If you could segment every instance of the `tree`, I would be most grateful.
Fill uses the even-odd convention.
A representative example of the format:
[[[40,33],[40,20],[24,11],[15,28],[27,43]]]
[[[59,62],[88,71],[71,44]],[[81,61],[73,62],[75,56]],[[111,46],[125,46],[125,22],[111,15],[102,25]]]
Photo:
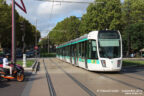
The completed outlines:
[[[64,43],[65,42],[76,38],[79,37],[79,32],[78,31],[80,23],[80,21],[77,17],[73,16],[72,16],[68,18],[66,18],[62,21],[58,23],[55,27],[49,34],[50,40],[54,42],[52,43],[59,44]]]
[[[12,14],[11,16],[11,4],[10,6],[8,5],[4,2],[2,2],[6,0],[0,0],[0,46],[2,46],[2,48],[11,48],[11,31],[12,27],[11,24],[12,26],[11,20],[12,22],[11,18]],[[35,41],[35,36],[37,36],[38,40],[37,38],[38,41],[40,37],[40,32],[37,30],[36,32],[36,27],[34,26],[27,20],[18,14],[18,13],[15,9],[16,23],[16,46],[22,48],[23,44],[22,41],[22,37],[24,33],[24,32],[22,29],[21,31],[20,22],[24,22],[23,21],[26,23],[25,26],[26,24],[25,29],[25,42],[27,46],[31,46],[32,44],[34,47]],[[36,33],[37,35],[35,35]]]
[[[128,37],[129,37],[129,33],[130,35],[130,44],[131,42],[130,46],[131,44],[131,50],[129,51],[138,51],[143,48],[144,48],[144,41],[143,43],[144,37],[144,23],[138,23],[134,24],[130,24],[129,26],[127,26],[123,35],[123,40],[125,43],[124,42],[125,46],[128,46],[128,42],[126,42]],[[125,47],[124,50],[128,50],[128,47]]]
[[[134,36],[132,36],[130,31],[133,31],[128,29],[128,28],[133,25],[136,25],[140,23],[144,23],[144,5],[143,7],[144,3],[144,0],[125,0],[122,6],[122,17],[123,21],[122,19],[123,23],[123,35],[124,35],[128,34],[127,35],[125,39],[128,39],[124,41],[124,49],[127,49],[127,56],[129,55],[131,50],[133,49],[132,46],[134,46],[130,44],[132,44],[131,41],[132,43],[131,38]]]
[[[94,2],[102,2],[104,3],[100,3],[90,4],[87,9],[87,13],[84,15],[83,15],[79,30],[81,32],[81,36],[82,35],[89,32],[93,30],[104,30],[108,29],[113,30],[121,30],[122,25],[121,22],[121,5],[120,0],[97,0]]]
[[[123,20],[126,26],[127,25],[133,23],[138,23],[136,22],[144,23],[144,0],[125,0],[124,4],[122,5],[123,19]]]
[[[1,33],[0,38],[0,42],[2,46],[9,46],[10,44],[8,43],[12,40],[9,39],[11,38],[9,34],[9,33],[11,29],[11,10],[10,12],[11,8],[11,6],[10,8],[7,4],[3,3],[0,3],[0,13],[1,11],[0,16],[0,35]]]

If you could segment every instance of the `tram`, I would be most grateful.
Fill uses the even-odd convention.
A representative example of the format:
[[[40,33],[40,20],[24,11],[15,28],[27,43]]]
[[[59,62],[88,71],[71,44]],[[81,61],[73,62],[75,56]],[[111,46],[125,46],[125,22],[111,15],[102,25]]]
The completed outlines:
[[[118,31],[105,30],[103,31],[93,31],[80,37],[60,45],[56,48],[57,52],[57,53],[56,57],[59,59],[72,64],[76,66],[78,66],[91,71],[113,71],[117,72],[121,70],[122,66],[122,40],[120,32]]]

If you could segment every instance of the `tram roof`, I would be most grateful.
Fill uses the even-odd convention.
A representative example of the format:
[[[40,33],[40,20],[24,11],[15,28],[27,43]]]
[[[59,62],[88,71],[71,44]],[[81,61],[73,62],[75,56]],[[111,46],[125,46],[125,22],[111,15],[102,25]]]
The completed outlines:
[[[97,40],[97,38],[98,32],[108,31],[106,32],[111,31],[115,32],[113,31],[117,32],[114,30],[99,30],[101,31],[92,31],[87,34],[85,34],[82,36],[80,36],[80,37],[73,40],[67,42],[59,45],[57,48],[61,48],[66,46],[75,44],[81,42],[85,41],[89,39],[93,39]]]
[[[58,46],[57,48],[61,48],[66,46],[75,44],[81,42],[88,40],[87,37],[88,39],[88,34],[86,34],[82,36],[73,40],[71,40]]]
[[[81,42],[88,40],[88,38],[90,34],[90,33],[97,32],[98,34],[98,31],[93,31],[87,34],[82,35],[84,36],[80,36],[80,37],[75,39],[62,44],[57,47],[57,48],[61,48],[66,46],[75,44]]]

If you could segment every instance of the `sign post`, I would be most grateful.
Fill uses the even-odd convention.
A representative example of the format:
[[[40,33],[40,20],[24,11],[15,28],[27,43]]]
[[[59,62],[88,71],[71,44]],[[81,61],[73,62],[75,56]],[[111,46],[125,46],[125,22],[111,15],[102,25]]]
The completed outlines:
[[[22,6],[22,7],[16,2],[14,1],[16,0],[12,0],[12,51],[11,49],[12,53],[11,51],[12,56],[11,60],[12,64],[14,64],[15,66],[16,62],[16,39],[15,35],[16,37],[15,32],[16,34],[15,29],[15,4],[22,10],[26,13],[27,13],[26,10],[26,9],[22,0],[21,0]]]
[[[12,0],[12,61],[11,61],[14,65],[16,62],[16,57],[15,59],[16,53],[16,51],[15,44],[16,46],[15,41],[15,0]]]

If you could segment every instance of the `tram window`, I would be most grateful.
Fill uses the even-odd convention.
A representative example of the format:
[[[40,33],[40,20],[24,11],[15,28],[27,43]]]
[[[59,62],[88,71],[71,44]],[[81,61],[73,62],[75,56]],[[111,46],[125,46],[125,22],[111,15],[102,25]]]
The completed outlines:
[[[58,49],[58,55],[60,55],[60,49]]]
[[[98,58],[97,53],[96,40],[89,40],[88,43],[89,41],[88,50],[88,58],[93,59],[97,59]]]
[[[81,47],[82,53],[82,57],[85,57],[85,42],[82,42],[81,46],[82,48]]]
[[[60,49],[61,51],[61,55],[63,55],[62,52],[62,48]]]
[[[67,47],[65,47],[65,56],[67,56]]]
[[[70,45],[70,56],[72,56],[72,45]]]
[[[66,47],[66,56],[68,56],[68,47]]]
[[[65,56],[65,48],[63,48],[63,56]]]
[[[76,45],[77,44],[73,45],[73,49],[74,57],[76,56]]]
[[[69,51],[69,45],[67,48],[67,53],[68,57],[70,52]]]
[[[60,49],[60,55],[62,55],[61,48]]]
[[[65,56],[65,48],[63,48],[63,56]]]
[[[76,45],[73,45],[73,54],[75,57],[76,51]]]
[[[62,48],[62,56],[64,56],[64,48]]]
[[[77,42],[76,47],[76,57],[78,57],[78,49],[79,47]]]
[[[79,43],[78,45],[79,49],[78,47],[79,52],[78,50],[78,56],[81,57],[81,43]]]
[[[71,48],[72,51],[71,53],[73,58],[74,54],[74,45],[72,45],[72,50]]]
[[[56,51],[56,54],[58,54],[58,48]]]

